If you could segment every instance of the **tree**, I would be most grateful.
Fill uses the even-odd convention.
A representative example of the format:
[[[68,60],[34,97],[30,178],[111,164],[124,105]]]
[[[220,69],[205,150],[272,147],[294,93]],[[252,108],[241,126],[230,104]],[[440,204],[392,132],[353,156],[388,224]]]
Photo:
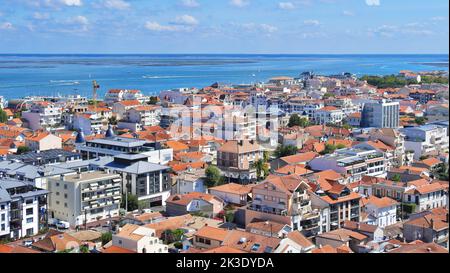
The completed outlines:
[[[323,99],[328,99],[332,97],[334,97],[336,96],[332,93],[327,92],[328,93],[326,93],[323,95]]]
[[[268,176],[269,170],[267,162],[264,161],[264,159],[260,159],[256,161],[253,164],[252,168],[256,169],[257,180],[258,179],[259,181],[259,179],[263,180]]]
[[[288,126],[289,127],[299,126],[304,128],[308,126],[309,126],[309,122],[307,118],[301,117],[297,114],[292,114],[290,117],[289,121]]]
[[[137,196],[130,193],[128,193],[127,196],[123,195],[122,194],[121,207],[122,208],[126,209],[126,205],[129,205],[128,206],[128,211],[133,211],[139,209],[139,202]],[[126,203],[127,201],[127,204]]]
[[[105,232],[107,233],[104,233],[101,235],[101,239],[102,245],[103,246],[110,242],[112,239],[112,233],[110,232]]]
[[[214,187],[221,184],[223,182],[223,178],[221,174],[221,172],[216,166],[210,165],[206,170],[205,172],[206,178],[205,182],[207,187]]]
[[[400,174],[396,174],[392,176],[391,180],[395,182],[400,182],[401,181],[401,177]]]
[[[278,158],[293,155],[297,154],[298,150],[297,146],[289,145],[283,146],[285,145],[279,145],[276,149],[274,153],[274,155]]]
[[[340,143],[336,145],[336,149],[343,149],[347,147],[344,145],[344,144]]]
[[[149,102],[147,103],[151,105],[155,105],[157,104],[159,100],[158,97],[152,96],[151,95]]]
[[[23,154],[31,151],[31,148],[27,146],[19,146],[17,149],[17,154]]]
[[[232,223],[234,220],[234,212],[232,211],[227,211],[225,214],[226,221],[229,223]]]
[[[337,148],[338,147],[332,144],[325,144],[325,149],[319,154],[324,155],[334,153]]]
[[[83,245],[81,246],[80,247],[79,252],[82,253],[89,253],[89,247],[87,245]]]
[[[6,113],[3,109],[0,109],[0,123],[6,123],[8,121],[8,117]]]
[[[108,121],[110,125],[117,125],[118,122],[116,116],[113,116],[109,118]]]
[[[415,118],[415,123],[419,125],[424,125],[427,121],[428,120],[424,117],[419,117]]]

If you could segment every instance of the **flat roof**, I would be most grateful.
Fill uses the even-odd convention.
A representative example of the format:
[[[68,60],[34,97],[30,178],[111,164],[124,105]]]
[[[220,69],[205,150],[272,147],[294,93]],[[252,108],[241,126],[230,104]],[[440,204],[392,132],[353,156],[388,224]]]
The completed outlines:
[[[109,179],[120,178],[120,175],[117,174],[107,173],[100,171],[96,171],[94,172],[90,172],[82,173],[81,175],[81,179],[79,174],[75,174],[69,175],[64,176],[64,181],[67,182],[74,182],[72,183],[81,182],[94,181],[98,180],[99,181]]]
[[[91,143],[92,143],[108,145],[126,147],[137,147],[142,146],[150,142],[147,141],[134,138],[114,137],[111,138],[96,139],[92,140],[86,142]]]

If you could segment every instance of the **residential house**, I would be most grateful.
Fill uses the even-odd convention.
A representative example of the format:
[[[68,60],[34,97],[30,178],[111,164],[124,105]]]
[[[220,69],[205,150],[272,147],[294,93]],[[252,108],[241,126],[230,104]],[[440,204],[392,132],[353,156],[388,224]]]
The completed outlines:
[[[176,216],[183,215],[189,213],[199,213],[209,215],[210,217],[215,216],[223,210],[224,206],[224,201],[220,198],[216,196],[209,194],[196,192],[192,192],[184,195],[179,194],[170,196],[166,201],[166,211],[169,215]]]

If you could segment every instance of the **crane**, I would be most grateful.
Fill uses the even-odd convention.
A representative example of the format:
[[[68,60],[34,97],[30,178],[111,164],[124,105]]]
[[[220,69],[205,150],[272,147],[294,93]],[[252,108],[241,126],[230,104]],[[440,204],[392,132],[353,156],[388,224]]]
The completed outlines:
[[[93,80],[92,85],[93,83],[93,96],[94,108],[94,112],[97,113],[97,89],[101,88],[100,87],[100,85],[95,81],[97,80]]]

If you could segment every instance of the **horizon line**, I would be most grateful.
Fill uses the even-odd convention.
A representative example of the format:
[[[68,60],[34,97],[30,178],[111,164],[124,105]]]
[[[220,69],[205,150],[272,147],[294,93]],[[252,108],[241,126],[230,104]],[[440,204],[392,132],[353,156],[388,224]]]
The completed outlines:
[[[0,56],[11,55],[376,55],[421,55],[449,55],[449,52],[443,53],[1,53],[0,51]]]

